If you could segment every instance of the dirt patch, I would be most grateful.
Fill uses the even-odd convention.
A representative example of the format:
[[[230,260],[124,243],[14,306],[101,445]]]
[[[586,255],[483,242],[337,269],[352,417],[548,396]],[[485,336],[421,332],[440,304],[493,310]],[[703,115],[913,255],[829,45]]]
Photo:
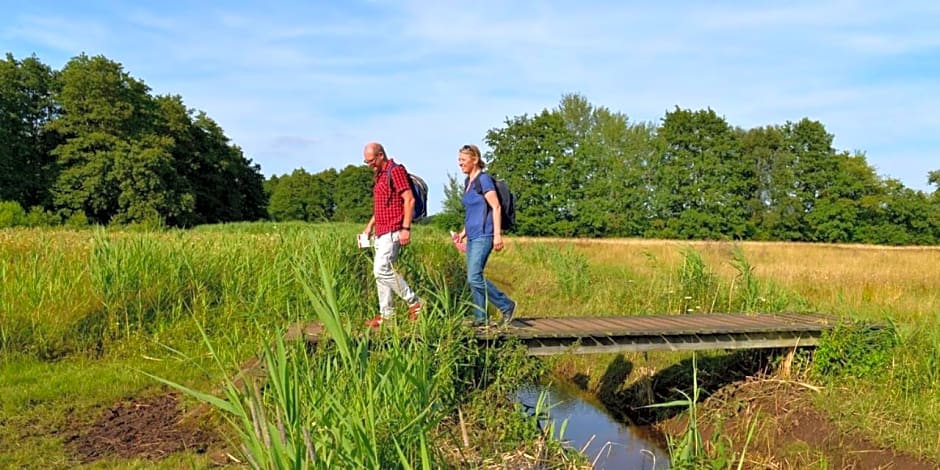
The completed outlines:
[[[80,462],[87,463],[104,458],[141,458],[154,460],[163,458],[170,454],[183,451],[204,453],[213,445],[222,443],[216,433],[197,423],[195,419],[185,419],[180,404],[179,393],[167,393],[139,399],[128,399],[104,411],[102,415],[90,425],[81,426],[65,439],[65,443]]]
[[[845,433],[812,404],[812,395],[816,393],[812,386],[790,381],[753,379],[732,384],[723,388],[704,401],[698,409],[701,424],[699,428],[710,449],[714,452],[716,441],[731,446],[733,453],[740,454],[750,428],[754,427],[754,435],[746,449],[745,468],[801,469],[806,468],[936,470],[940,465],[878,446],[861,436]],[[686,430],[687,416],[680,415],[661,422],[658,426],[664,433],[680,437]],[[719,436],[715,438],[715,429],[719,429]]]

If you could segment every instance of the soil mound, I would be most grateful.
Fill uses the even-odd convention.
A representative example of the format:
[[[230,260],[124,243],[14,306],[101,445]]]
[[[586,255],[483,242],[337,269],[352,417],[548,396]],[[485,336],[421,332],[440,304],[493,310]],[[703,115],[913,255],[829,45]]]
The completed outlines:
[[[753,379],[728,385],[705,400],[698,409],[701,422],[699,428],[705,442],[715,443],[715,428],[720,434],[719,438],[726,446],[729,441],[734,452],[740,454],[750,427],[754,426],[754,434],[745,454],[745,468],[801,469],[807,468],[936,470],[939,465],[879,446],[861,436],[842,431],[812,403],[815,387],[797,382],[771,379]],[[686,430],[687,416],[680,415],[662,422],[657,426],[666,434],[679,436]]]
[[[140,458],[156,460],[173,453],[190,450],[200,454],[206,452],[211,444],[220,442],[219,436],[184,417],[178,393],[169,393],[142,398],[125,400],[108,409],[94,422],[79,429],[65,440],[66,445],[83,464],[104,458]]]

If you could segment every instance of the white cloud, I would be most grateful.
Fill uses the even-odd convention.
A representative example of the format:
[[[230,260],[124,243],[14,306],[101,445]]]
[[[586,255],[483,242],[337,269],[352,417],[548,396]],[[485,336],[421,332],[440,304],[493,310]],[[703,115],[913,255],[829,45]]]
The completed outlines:
[[[447,173],[456,173],[454,152],[462,143],[480,143],[487,129],[501,126],[506,117],[533,113],[556,106],[563,93],[581,92],[593,103],[628,115],[632,121],[657,121],[676,106],[693,109],[712,108],[735,126],[752,127],[810,118],[820,120],[835,137],[838,148],[865,150],[872,165],[912,187],[924,190],[927,171],[940,168],[932,156],[940,147],[940,120],[935,114],[940,98],[940,29],[940,7],[931,2],[890,4],[850,1],[755,4],[695,2],[661,6],[598,2],[472,2],[376,1],[356,4],[275,3],[254,7],[113,7],[114,18],[86,11],[22,13],[0,22],[0,37],[14,41],[14,55],[25,56],[33,49],[51,66],[42,49],[70,57],[80,52],[99,53],[124,64],[127,71],[151,85],[156,93],[181,94],[187,105],[208,112],[267,174],[283,174],[301,166],[311,171],[360,163],[363,143],[378,139],[432,185],[432,209],[438,204]]]

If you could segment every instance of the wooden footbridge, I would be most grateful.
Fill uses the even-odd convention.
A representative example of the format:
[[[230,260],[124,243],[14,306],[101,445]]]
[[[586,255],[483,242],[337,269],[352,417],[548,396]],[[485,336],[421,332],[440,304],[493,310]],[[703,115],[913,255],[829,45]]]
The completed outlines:
[[[524,318],[515,319],[508,325],[496,328],[477,329],[476,340],[486,344],[498,344],[509,341],[517,341],[524,345],[531,356],[543,356],[567,353],[578,354],[655,351],[677,351],[812,347],[817,345],[822,335],[842,322],[830,315],[779,313],[775,314],[717,314]],[[303,340],[310,347],[315,347],[321,339],[323,328],[319,322],[301,322],[290,325],[283,338],[288,342]],[[265,374],[262,360],[257,356],[241,365],[236,383],[240,387],[246,378]]]
[[[530,355],[550,355],[562,353],[586,354],[593,353],[727,349],[789,348],[817,345],[822,334],[835,326],[838,322],[830,317],[812,314],[697,314],[689,315],[621,316],[616,317],[522,318],[513,320],[507,328],[478,332],[478,338],[484,341],[504,341],[514,338],[526,346]]]
[[[479,341],[493,344],[515,340],[526,346],[530,355],[540,356],[567,353],[579,354],[624,352],[778,348],[815,347],[823,333],[835,327],[840,321],[827,315],[780,313],[775,314],[715,314],[581,317],[515,318],[508,326],[477,330],[476,336]],[[288,340],[303,339],[310,343],[317,343],[322,329],[319,324],[294,324],[285,335]]]

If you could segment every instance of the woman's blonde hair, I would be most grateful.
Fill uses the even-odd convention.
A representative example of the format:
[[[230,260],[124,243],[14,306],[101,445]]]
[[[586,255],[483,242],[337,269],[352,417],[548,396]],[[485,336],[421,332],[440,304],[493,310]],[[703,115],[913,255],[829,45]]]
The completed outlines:
[[[459,151],[461,153],[468,154],[476,158],[477,166],[481,169],[485,169],[485,163],[482,158],[481,152],[477,146],[472,144],[468,144],[462,146]]]

